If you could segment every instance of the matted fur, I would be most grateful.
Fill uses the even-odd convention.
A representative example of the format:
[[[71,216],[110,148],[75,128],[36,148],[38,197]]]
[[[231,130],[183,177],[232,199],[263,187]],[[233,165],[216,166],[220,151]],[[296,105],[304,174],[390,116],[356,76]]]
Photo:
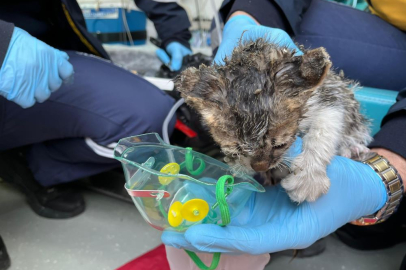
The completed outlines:
[[[282,185],[287,191],[292,200],[299,202],[316,200],[319,196],[328,191],[330,182],[326,174],[326,168],[335,154],[357,159],[368,150],[366,146],[371,140],[366,121],[359,111],[359,104],[355,99],[350,83],[332,71],[329,56],[323,48],[305,51],[303,56],[295,56],[295,52],[285,47],[281,47],[260,38],[254,41],[244,42],[235,48],[230,58],[224,59],[225,65],[201,66],[197,69],[192,67],[184,71],[175,80],[175,86],[181,93],[187,103],[201,114],[203,122],[207,125],[214,139],[219,145],[226,156],[226,161],[237,169],[253,173],[262,171],[269,181],[271,177],[270,169],[288,165],[292,173],[282,180]],[[303,152],[293,160],[289,160],[284,156],[294,141],[297,135],[301,135],[303,139]]]

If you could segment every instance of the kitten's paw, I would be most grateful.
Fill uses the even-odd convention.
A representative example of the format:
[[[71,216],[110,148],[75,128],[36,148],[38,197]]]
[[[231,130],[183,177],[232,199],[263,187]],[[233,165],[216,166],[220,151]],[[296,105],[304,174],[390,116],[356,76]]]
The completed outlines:
[[[354,146],[353,145],[352,150],[351,148],[352,154],[351,158],[357,160],[362,160],[367,156],[369,155],[370,150],[364,145],[359,144]]]
[[[299,171],[295,174],[293,173],[281,181],[282,187],[286,190],[291,200],[300,203],[306,201],[311,202],[317,199],[323,194],[327,193],[330,186],[330,181],[327,176],[325,171],[321,171],[309,173],[307,173],[304,171]]]

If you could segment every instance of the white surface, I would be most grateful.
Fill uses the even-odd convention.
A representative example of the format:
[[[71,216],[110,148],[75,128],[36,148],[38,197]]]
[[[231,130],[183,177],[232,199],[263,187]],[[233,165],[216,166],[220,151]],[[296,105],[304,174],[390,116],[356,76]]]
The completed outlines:
[[[64,220],[55,220],[42,218],[33,213],[26,203],[23,197],[8,186],[0,183],[0,233],[7,247],[12,263],[10,270],[113,270],[140,255],[152,249],[160,244],[160,232],[152,228],[145,223],[133,204],[128,203],[91,192],[85,192],[87,207],[86,212],[75,218]]]
[[[174,83],[171,79],[167,79],[161,78],[152,77],[144,76],[146,77],[142,77],[145,79],[156,86],[162,90],[168,91],[172,91],[174,88]]]

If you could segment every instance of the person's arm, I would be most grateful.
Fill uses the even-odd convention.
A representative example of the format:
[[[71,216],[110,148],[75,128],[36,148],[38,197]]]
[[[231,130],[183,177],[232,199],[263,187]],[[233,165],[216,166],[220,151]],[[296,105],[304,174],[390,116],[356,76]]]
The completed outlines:
[[[145,12],[150,20],[153,21],[159,37],[161,40],[161,48],[156,51],[158,58],[165,64],[169,66],[170,65],[171,70],[180,70],[183,62],[183,57],[193,53],[190,49],[189,39],[191,38],[191,34],[189,30],[190,24],[187,14],[184,9],[175,2],[157,2],[150,0],[135,0],[137,6]]]
[[[14,27],[15,26],[11,23],[5,22],[0,20],[0,68],[2,67],[9,45],[13,33]]]
[[[406,88],[405,90],[400,91],[395,104],[391,108],[388,113],[382,121],[381,130],[375,135],[374,140],[370,145],[371,150],[376,152],[387,158],[397,170],[403,180],[406,181],[406,108]]]
[[[406,178],[406,159],[398,154],[384,148],[372,148],[371,151],[373,151],[384,157],[397,169],[398,173],[403,180],[405,180]],[[406,193],[406,189],[405,188],[404,193]]]
[[[189,41],[191,37],[191,34],[189,30],[190,25],[189,19],[185,10],[175,2],[158,2],[150,0],[135,0],[136,5],[142,10],[146,13],[147,17],[153,22],[157,31],[158,35],[162,42],[161,47],[164,48],[170,43],[175,41],[190,49]]]

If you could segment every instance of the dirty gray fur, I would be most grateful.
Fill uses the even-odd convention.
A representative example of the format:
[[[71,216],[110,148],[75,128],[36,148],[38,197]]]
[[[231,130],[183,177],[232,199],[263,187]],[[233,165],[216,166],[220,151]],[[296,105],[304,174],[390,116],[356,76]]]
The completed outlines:
[[[326,174],[326,168],[335,154],[359,160],[368,150],[367,145],[371,139],[366,119],[359,113],[360,107],[354,97],[353,90],[350,86],[353,82],[346,80],[332,71],[329,56],[323,48],[304,51],[303,56],[295,56],[295,51],[267,42],[262,38],[242,43],[237,46],[230,57],[225,59],[225,65],[201,66],[197,69],[192,67],[184,71],[175,80],[175,85],[185,99],[186,103],[198,111],[214,139],[219,145],[226,156],[225,160],[237,170],[242,170],[247,173],[262,172],[268,183],[272,183],[272,173],[275,169],[289,166],[290,174],[283,179],[281,183],[293,201],[299,202],[315,200],[329,190],[330,182]],[[303,138],[302,154],[293,159],[286,157],[286,153],[298,134]]]

